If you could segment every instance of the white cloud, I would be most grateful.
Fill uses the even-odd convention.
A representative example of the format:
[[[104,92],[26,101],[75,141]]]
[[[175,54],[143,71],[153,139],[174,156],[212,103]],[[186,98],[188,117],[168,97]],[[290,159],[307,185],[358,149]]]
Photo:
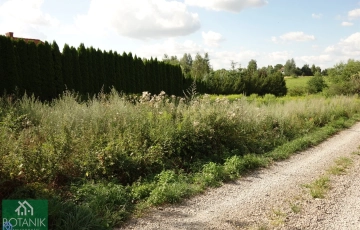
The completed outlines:
[[[141,39],[153,38],[172,37],[187,35],[197,31],[200,27],[200,23],[198,15],[188,11],[187,7],[184,3],[176,1],[158,0],[124,0],[120,1],[114,0],[92,0],[90,4],[90,8],[87,14],[78,16],[76,20],[77,27],[88,32],[105,33],[109,30],[114,31],[121,35]]]
[[[218,11],[222,11],[239,12],[246,8],[257,7],[261,7],[269,3],[265,0],[185,0],[185,4],[192,6],[195,6],[205,8],[211,10]]]
[[[351,26],[354,24],[351,22],[347,22],[345,21],[340,24],[343,26]]]
[[[151,57],[155,58],[156,57],[161,61],[165,53],[170,56],[177,56],[180,60],[185,53],[190,53],[194,59],[197,53],[202,55],[206,52],[208,52],[210,59],[210,63],[215,70],[223,68],[230,69],[230,64],[232,60],[240,64],[245,67],[251,59],[255,59],[259,57],[259,53],[241,48],[237,51],[226,51],[216,52],[212,50],[207,49],[191,40],[187,40],[183,42],[180,42],[173,38],[169,38],[162,42],[154,44],[142,46],[135,53],[139,55],[137,56],[149,58]]]
[[[286,61],[286,60],[290,59],[290,55],[288,51],[275,51],[277,52],[272,52],[267,55],[269,59],[270,63],[278,62],[285,63]]]
[[[332,61],[332,59],[330,55],[326,54],[320,54],[322,55],[317,55],[303,56],[297,57],[301,62],[306,63],[310,63],[318,65],[318,63],[322,63]]]
[[[201,46],[190,40],[187,40],[183,42],[179,42],[172,38],[168,38],[164,42],[155,44],[145,45],[139,48],[136,52],[140,57],[144,57],[148,58],[152,57],[154,58],[156,57],[161,60],[165,53],[166,54],[170,56],[176,56],[180,59],[183,55],[185,53],[190,53],[194,58],[196,53],[204,53],[205,49]]]
[[[313,13],[312,16],[312,18],[317,19],[323,18],[321,17],[324,15],[321,14],[317,14]]]
[[[219,47],[220,45],[219,43],[225,40],[221,34],[211,31],[206,32],[208,33],[202,32],[202,35],[205,45],[212,47]]]
[[[337,20],[343,20],[343,16],[339,14],[340,15],[338,15],[334,18]]]
[[[360,32],[357,32],[342,40],[337,44],[332,46],[327,47],[325,50],[326,53],[332,54],[344,58],[342,59],[357,58],[360,54]]]
[[[284,34],[280,36],[280,39],[283,41],[298,41],[296,42],[310,41],[315,40],[315,36],[313,35],[308,35],[303,32],[290,32],[285,34]]]
[[[45,0],[9,0],[0,5],[0,21],[3,21],[0,25],[0,30],[6,32],[13,31],[15,36],[28,37],[34,37],[44,39],[42,38],[47,37],[40,31],[40,27],[57,27],[60,23],[57,19],[43,12],[41,8]]]
[[[360,54],[360,32],[358,32],[351,35],[347,38],[343,40],[339,43],[339,47],[341,48],[343,54],[351,56],[359,56]]]
[[[255,60],[260,57],[260,53],[242,48],[241,48],[237,51],[231,51],[211,52],[209,53],[210,59],[211,64],[215,70],[223,68],[228,69],[230,68],[231,61],[233,61],[237,63],[243,67],[246,67],[248,63],[251,59],[255,59]]]
[[[320,66],[320,68],[325,69],[323,68],[328,68],[332,66],[341,59],[336,59],[336,58],[328,54],[321,54],[319,55],[312,55],[298,56],[294,58],[294,59],[296,63],[297,67],[301,68],[303,65],[307,64],[311,66],[313,64],[317,65],[315,66]]]
[[[277,43],[278,43],[278,40],[276,36],[272,36],[271,39],[272,42]]]
[[[360,8],[356,9],[355,9],[348,12],[348,18],[351,20],[353,20],[357,18],[360,18]]]
[[[333,53],[337,50],[336,49],[335,45],[331,45],[331,46],[326,47],[324,51],[327,53]]]
[[[41,7],[44,1],[44,0],[10,0],[0,5],[0,14],[2,18],[35,25],[52,26],[58,24],[58,20],[54,19],[48,14],[46,14],[41,11]]]

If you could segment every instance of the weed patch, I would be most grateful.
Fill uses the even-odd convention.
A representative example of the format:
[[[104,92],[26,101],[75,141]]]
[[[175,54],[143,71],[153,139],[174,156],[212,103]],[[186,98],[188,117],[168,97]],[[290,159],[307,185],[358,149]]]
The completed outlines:
[[[353,161],[352,159],[345,157],[340,157],[335,161],[335,165],[331,167],[330,168],[328,171],[330,174],[336,175],[340,175],[345,174],[347,169],[352,165]]]
[[[292,212],[296,214],[301,212],[301,206],[295,203],[291,203],[290,206],[290,207],[292,211]]]
[[[301,98],[277,98],[271,95],[246,97],[242,95],[238,96],[211,98],[207,95],[185,99],[166,96],[163,92],[159,95],[144,94],[130,97],[113,91],[108,94],[100,94],[83,102],[78,95],[68,92],[50,103],[43,103],[33,97],[25,97],[10,101],[0,97],[0,175],[0,199],[15,198],[48,199],[52,201],[48,208],[59,214],[61,207],[68,212],[62,213],[64,221],[52,220],[54,229],[63,229],[65,222],[74,223],[89,220],[89,229],[120,226],[131,214],[150,206],[178,202],[185,198],[203,191],[208,187],[220,186],[224,181],[235,179],[250,170],[269,165],[274,160],[286,159],[295,152],[316,144],[338,131],[354,123],[360,110],[358,98],[341,96],[332,98],[313,96]]]
[[[271,215],[271,224],[274,226],[278,226],[282,225],[285,221],[286,217],[286,213],[279,209],[273,209]]]
[[[330,180],[328,176],[323,176],[321,177],[310,184],[304,185],[304,186],[310,190],[310,193],[313,198],[324,198],[327,191],[329,190],[330,186]]]

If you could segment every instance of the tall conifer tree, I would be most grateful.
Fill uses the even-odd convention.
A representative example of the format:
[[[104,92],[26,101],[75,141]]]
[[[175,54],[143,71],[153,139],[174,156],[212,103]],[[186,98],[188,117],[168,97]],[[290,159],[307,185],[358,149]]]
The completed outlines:
[[[135,81],[135,74],[134,63],[133,65],[134,60],[131,52],[129,52],[127,56],[128,61],[127,59],[128,66],[127,66],[129,74],[128,78],[127,76],[128,81],[127,84],[128,88],[128,92],[133,93],[136,91],[135,87],[136,82]]]
[[[73,72],[72,59],[72,53],[69,45],[67,44],[65,44],[63,49],[62,56],[62,68],[63,80],[65,85],[68,90],[73,90],[74,88]]]
[[[94,94],[98,93],[99,88],[98,90],[97,72],[96,55],[96,50],[92,47],[91,46],[88,50],[88,54],[89,63],[88,68],[89,66],[89,85],[90,91],[93,95]]]
[[[123,78],[123,90],[125,93],[129,93],[130,83],[129,77],[130,77],[128,56],[127,53],[123,52],[122,59]]]
[[[4,55],[0,55],[0,95],[2,96],[4,92],[6,85],[5,83],[6,79],[5,72],[5,68],[4,63],[5,63],[4,59],[5,57]],[[5,38],[4,36],[0,36],[0,53],[4,53],[5,51]]]
[[[54,65],[54,81],[56,93],[56,95],[58,95],[62,93],[64,91],[65,87],[63,79],[62,68],[62,56],[60,52],[59,48],[56,42],[54,40],[53,43],[51,45],[52,56]]]
[[[41,86],[42,80],[40,74],[40,67],[39,62],[38,49],[35,43],[31,41],[28,45],[27,54],[29,66],[29,78],[30,84],[28,89],[30,93],[34,93],[38,98],[41,94]]]
[[[99,85],[98,86],[99,90],[105,90],[105,88],[106,78],[105,73],[104,52],[99,49],[97,49],[97,58],[96,63],[98,70],[98,74],[97,76]]]
[[[44,44],[40,43],[37,47],[38,47],[39,59],[40,72],[41,84],[41,98],[44,99],[49,100],[55,97],[56,95],[55,79],[54,64],[52,56],[51,47],[49,43],[45,42]]]
[[[115,84],[114,86],[117,91],[120,91],[121,86],[120,83],[120,63],[119,56],[120,56],[115,50],[114,55],[114,61],[115,77]]]
[[[91,91],[89,85],[89,62],[88,52],[83,43],[81,43],[78,49],[79,61],[80,74],[82,81],[82,93],[85,94],[91,93]]]
[[[18,84],[20,96],[24,94],[26,89],[31,83],[29,80],[29,68],[28,66],[29,64],[27,60],[27,45],[22,39],[15,42],[15,47],[17,55],[16,60],[17,64],[18,76]]]
[[[83,93],[82,84],[82,76],[80,72],[79,58],[78,53],[75,47],[71,47],[71,54],[72,70],[73,76],[74,90],[77,92]]]
[[[107,79],[107,85],[108,89],[115,87],[116,82],[116,78],[115,61],[115,56],[113,52],[113,51],[110,50],[110,52],[108,54],[107,62],[104,64],[106,64],[107,74],[106,81]]]
[[[13,92],[17,83],[18,76],[16,64],[16,57],[13,43],[11,39],[3,36],[1,36],[1,56],[2,56],[0,65],[3,65],[3,71],[1,79],[2,81],[2,89],[0,89],[1,90],[6,89],[7,94],[8,93]]]

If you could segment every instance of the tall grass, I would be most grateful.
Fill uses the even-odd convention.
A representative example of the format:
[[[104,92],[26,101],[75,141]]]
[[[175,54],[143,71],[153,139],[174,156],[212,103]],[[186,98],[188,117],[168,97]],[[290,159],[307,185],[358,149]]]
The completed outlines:
[[[108,95],[100,94],[83,102],[74,94],[67,92],[58,99],[50,103],[42,103],[32,97],[25,96],[17,101],[5,97],[1,98],[0,117],[0,198],[60,198],[76,204],[77,209],[88,215],[88,207],[95,211],[93,219],[103,220],[103,226],[112,226],[120,224],[137,204],[160,204],[164,202],[173,202],[197,192],[208,186],[218,186],[220,181],[234,178],[249,169],[268,164],[272,159],[260,157],[291,141],[311,133],[324,126],[341,118],[345,120],[359,113],[359,100],[355,97],[346,97],[342,96],[331,98],[312,97],[298,99],[276,98],[270,95],[261,98],[256,96],[235,98],[231,102],[225,98],[211,99],[208,95],[188,101],[180,98],[169,97],[164,94],[152,95],[145,93],[141,96],[130,98],[114,91]],[[94,207],[106,207],[106,212]],[[117,199],[104,199],[107,197],[117,197]],[[94,226],[100,224],[95,221]]]

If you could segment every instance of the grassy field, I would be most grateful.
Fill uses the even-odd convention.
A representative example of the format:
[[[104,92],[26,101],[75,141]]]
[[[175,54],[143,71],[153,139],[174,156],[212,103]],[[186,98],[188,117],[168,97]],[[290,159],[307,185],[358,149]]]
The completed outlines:
[[[307,85],[307,83],[312,76],[303,76],[295,78],[291,77],[285,77],[286,85],[288,89],[292,89],[298,87],[306,87]]]
[[[286,85],[288,89],[293,89],[297,87],[307,87],[307,83],[312,76],[301,76],[296,78],[290,77],[285,77]],[[331,83],[327,77],[324,77],[324,79],[327,85],[330,85]]]
[[[164,94],[156,95],[145,94],[129,101],[127,97],[114,92],[107,95],[102,94],[83,102],[75,94],[67,93],[51,103],[43,103],[31,97],[25,97],[18,100],[6,97],[0,98],[0,199],[49,199],[49,229],[67,229],[70,225],[74,229],[109,229],[120,225],[129,216],[151,206],[175,202],[203,191],[208,187],[219,186],[222,182],[236,178],[248,170],[268,165],[275,160],[287,158],[290,154],[317,143],[341,129],[351,124],[360,112],[360,102],[358,98],[341,96],[330,98],[311,96],[294,99],[289,97],[277,98],[271,95],[242,97],[231,96],[231,101],[225,98],[213,98],[205,95],[189,101],[182,98],[168,97]]]
[[[302,96],[307,95],[309,94],[307,82],[313,77],[311,76],[301,76],[296,78],[290,77],[285,77],[286,85],[288,90],[287,95],[290,96]],[[331,83],[327,77],[324,77],[325,82],[329,87],[331,84]]]

